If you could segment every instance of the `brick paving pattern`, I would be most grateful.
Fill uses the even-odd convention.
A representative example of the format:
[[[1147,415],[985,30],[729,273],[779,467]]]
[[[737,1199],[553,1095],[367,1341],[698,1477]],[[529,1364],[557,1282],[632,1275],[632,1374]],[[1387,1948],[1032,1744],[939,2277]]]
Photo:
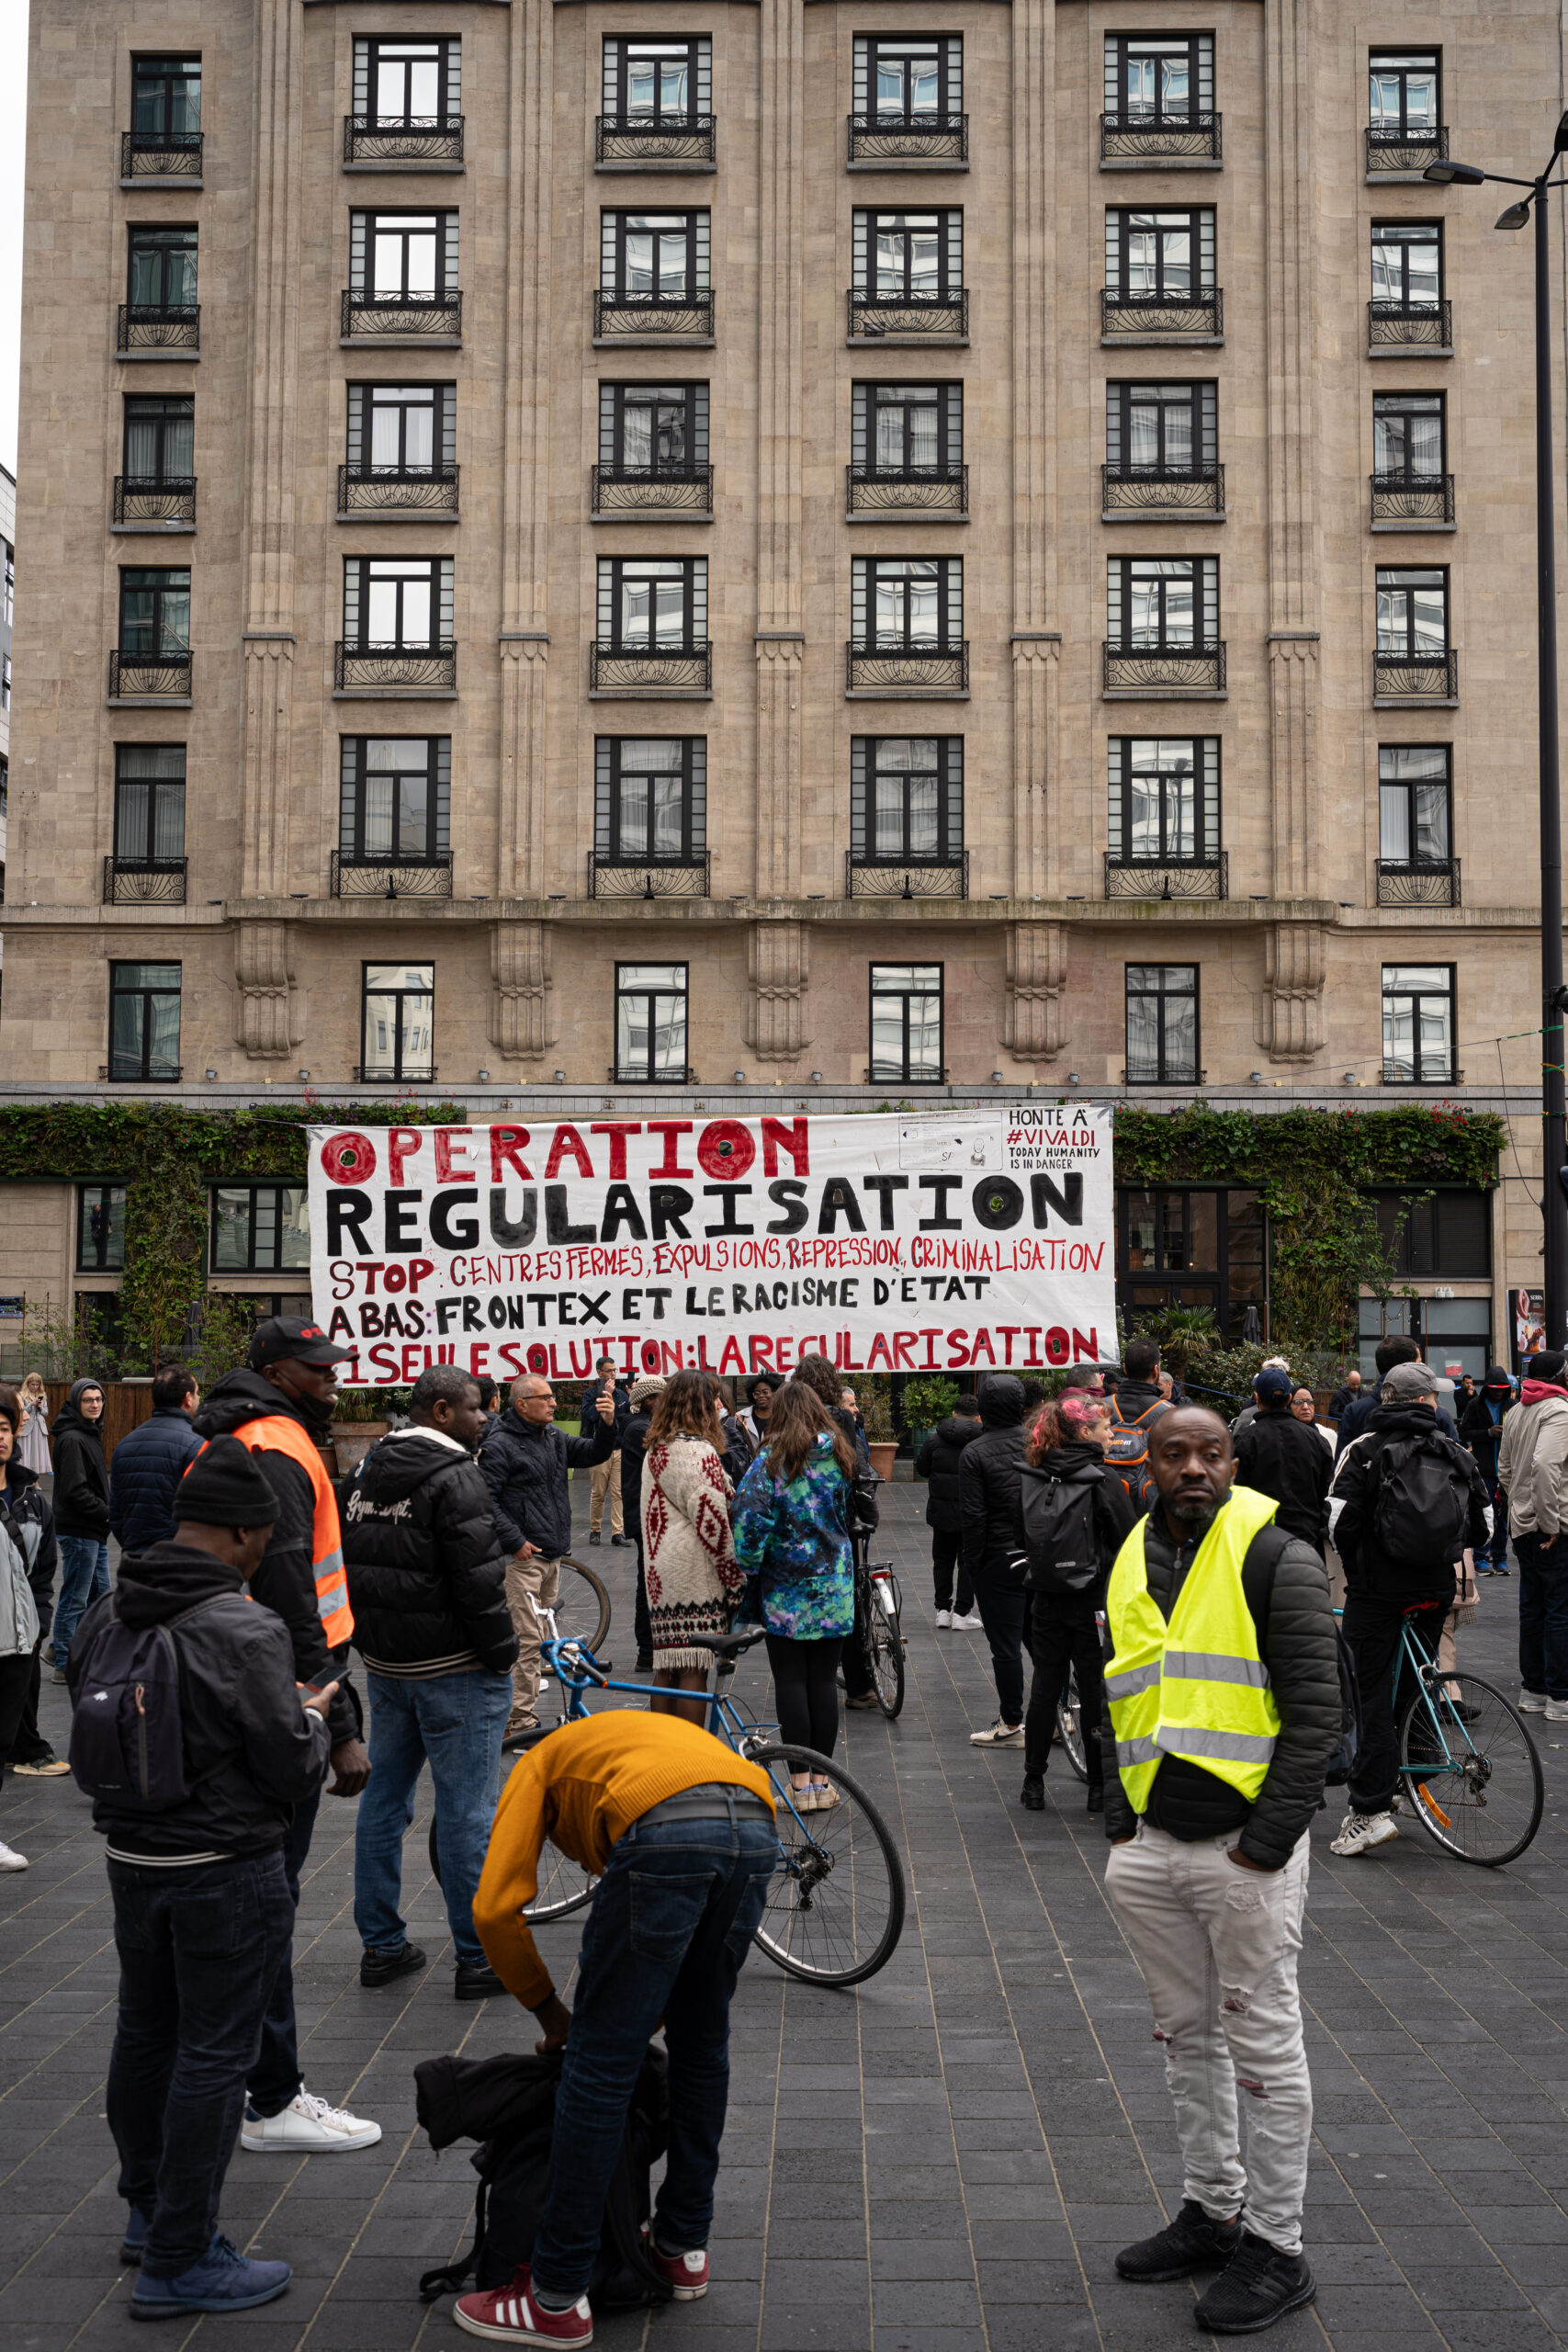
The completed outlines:
[[[1180,2188],[1170,2109],[1141,1982],[1102,1896],[1103,1838],[1057,1754],[1043,1816],[1020,1811],[1021,1757],[971,1750],[965,1736],[995,1712],[982,1637],[934,1632],[921,1490],[901,1486],[888,1498],[878,1551],[898,1561],[909,1637],[908,1703],[900,1722],[849,1718],[852,1766],[884,1804],[908,1860],[909,1922],[892,1964],[852,1996],[799,1986],[753,1953],[734,2006],[732,2098],[706,2301],[599,2324],[599,2343],[626,2352],[1069,2352],[1098,2346],[1141,2352],[1197,2344],[1190,2284],[1135,2289],[1114,2279],[1113,2251],[1176,2209]],[[1546,2352],[1568,2335],[1568,1882],[1562,1829],[1568,1745],[1535,1719],[1548,1770],[1547,1815],[1535,1847],[1505,1873],[1480,1872],[1442,1857],[1413,1829],[1379,1857],[1339,1863],[1326,1851],[1338,1810],[1319,1818],[1303,1970],[1317,2115],[1306,2229],[1320,2298],[1269,2335],[1280,2352],[1327,2341],[1340,2352]],[[426,1805],[409,1835],[404,1897],[431,1965],[411,1984],[361,1992],[351,1909],[353,1809],[325,1804],[304,1889],[295,1962],[310,2087],[381,2120],[383,2142],[364,2154],[297,2161],[235,2154],[222,2214],[233,2237],[296,2267],[285,2300],[231,2318],[163,2324],[170,2347],[231,2331],[251,2352],[401,2352],[460,2341],[447,2301],[423,2308],[416,2276],[468,2243],[473,2178],[461,2150],[436,2160],[414,2128],[412,2065],[448,2048],[479,2055],[522,2046],[527,2030],[509,2003],[456,2006],[444,1914],[424,1868]],[[116,1970],[101,1850],[73,1785],[9,1780],[0,1830],[33,1864],[0,1887],[0,2336],[10,2352],[97,2352],[130,2337],[113,2155],[99,2104],[114,2022]],[[1517,1582],[1491,1581],[1463,1660],[1512,1692]],[[616,1597],[611,1654],[629,1666],[629,1551],[593,1552]],[[565,1984],[577,1925],[543,1930],[545,1952]],[[46,1688],[45,1727],[64,1743],[63,1694]],[[765,1679],[750,1661],[740,1686],[765,1714]]]

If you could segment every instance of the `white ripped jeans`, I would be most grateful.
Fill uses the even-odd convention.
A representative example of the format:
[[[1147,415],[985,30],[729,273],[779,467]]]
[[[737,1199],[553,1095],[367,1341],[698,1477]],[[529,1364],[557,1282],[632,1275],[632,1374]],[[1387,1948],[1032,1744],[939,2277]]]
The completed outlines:
[[[1313,2109],[1296,1976],[1308,1882],[1309,1839],[1304,1833],[1282,1871],[1253,1872],[1228,1859],[1237,1834],[1186,1844],[1140,1820],[1135,1839],[1111,1849],[1105,1887],[1145,1980],[1165,2058],[1185,2169],[1184,2195],[1218,2221],[1244,2213],[1247,2226],[1285,2255],[1299,2254]],[[1247,2165],[1241,2159],[1237,2087],[1248,2094]]]

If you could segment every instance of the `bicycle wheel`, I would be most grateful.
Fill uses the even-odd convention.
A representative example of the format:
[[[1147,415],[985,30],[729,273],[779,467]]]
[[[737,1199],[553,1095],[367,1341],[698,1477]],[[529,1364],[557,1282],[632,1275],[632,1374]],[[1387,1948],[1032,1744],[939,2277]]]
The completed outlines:
[[[903,1645],[897,1613],[889,1613],[878,1598],[878,1578],[868,1578],[865,1606],[863,1657],[872,1689],[883,1715],[890,1721],[897,1717],[904,1702],[905,1684]]]
[[[1400,1785],[1410,1809],[1435,1843],[1461,1860],[1483,1867],[1498,1867],[1519,1856],[1534,1838],[1541,1818],[1544,1794],[1540,1760],[1528,1729],[1515,1709],[1495,1688],[1466,1672],[1438,1678],[1417,1688],[1403,1711],[1399,1730]]]
[[[570,1557],[563,1558],[555,1613],[560,1639],[576,1639],[598,1655],[609,1634],[612,1613],[608,1590],[594,1570]]]
[[[1079,1781],[1088,1782],[1088,1771],[1076,1669],[1070,1668],[1066,1690],[1055,1710],[1056,1727],[1062,1748],[1072,1770]]]
[[[897,1850],[876,1806],[840,1764],[808,1748],[773,1743],[750,1748],[750,1759],[768,1770],[774,1785],[780,1860],[755,1941],[786,1973],[807,1983],[843,1987],[863,1981],[884,1966],[898,1942],[905,1917],[905,1877]],[[792,1797],[791,1774],[808,1770],[829,1778],[840,1799],[830,1810],[798,1813]]]
[[[533,1925],[544,1924],[577,1910],[590,1899],[598,1880],[547,1840],[540,1855],[538,1890],[533,1902],[525,1907],[523,1916]],[[435,1822],[433,1818],[427,1838],[430,1869],[438,1887],[442,1883]]]

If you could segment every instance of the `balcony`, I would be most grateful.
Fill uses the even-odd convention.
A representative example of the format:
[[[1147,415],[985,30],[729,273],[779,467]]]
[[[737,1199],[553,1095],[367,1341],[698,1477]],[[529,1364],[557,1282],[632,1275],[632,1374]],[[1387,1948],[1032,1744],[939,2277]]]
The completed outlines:
[[[1451,299],[1445,298],[1436,304],[1412,308],[1395,302],[1374,300],[1368,303],[1368,356],[1426,357],[1452,356]]]
[[[706,697],[712,694],[711,642],[705,639],[685,647],[622,648],[596,642],[590,646],[590,696]]]
[[[437,1066],[431,1064],[406,1065],[395,1070],[384,1068],[355,1065],[350,1069],[351,1082],[373,1086],[433,1085],[438,1080]]]
[[[852,521],[865,517],[892,522],[901,520],[920,521],[935,516],[962,522],[968,519],[968,467],[961,462],[897,470],[875,469],[863,462],[846,467],[846,519]]]
[[[883,169],[945,170],[968,169],[968,116],[963,113],[908,116],[860,113],[848,116],[847,168],[851,170]]]
[[[693,463],[678,473],[595,465],[591,469],[591,518],[623,521],[680,519],[713,520],[713,465]]]
[[[1459,907],[1461,901],[1460,860],[1426,860],[1378,861],[1376,868],[1376,902],[1379,907]]]
[[[189,652],[145,653],[114,650],[109,655],[108,699],[112,703],[161,703],[188,706],[192,692],[192,659]]]
[[[1222,521],[1225,518],[1224,469],[1216,464],[1179,470],[1168,467],[1105,464],[1102,468],[1102,520],[1110,522],[1209,519]]]
[[[434,696],[448,698],[456,695],[456,644],[448,643],[411,648],[349,644],[339,641],[334,650],[334,693],[339,695]]]
[[[144,1073],[139,1067],[132,1070],[117,1062],[97,1067],[98,1082],[169,1086],[180,1083],[183,1076],[183,1066],[165,1063]]]
[[[338,467],[337,513],[340,519],[361,516],[387,519],[426,520],[434,515],[455,518],[458,512],[459,469],[455,465],[407,471],[348,462]]]
[[[694,1065],[673,1065],[650,1078],[646,1070],[625,1071],[614,1066],[605,1069],[605,1081],[618,1087],[637,1086],[652,1087],[671,1086],[695,1086],[701,1082]]]
[[[713,172],[716,166],[716,117],[711,114],[654,118],[637,114],[600,116],[595,121],[595,169],[601,172]]]
[[[1373,660],[1373,707],[1438,707],[1458,703],[1457,652],[1451,650],[1438,653],[1417,655],[1395,655],[1375,650]]]
[[[1132,646],[1106,641],[1103,648],[1103,695],[1107,698],[1223,698],[1226,693],[1226,648],[1224,642],[1143,646]]]
[[[341,296],[340,343],[344,344],[387,345],[412,342],[437,347],[459,345],[462,332],[462,296],[459,289],[431,296],[381,294],[363,289],[345,289]]]
[[[1378,185],[1421,180],[1427,166],[1449,158],[1449,127],[1438,126],[1425,131],[1401,131],[1369,126],[1366,134],[1366,182]]]
[[[1104,859],[1104,894],[1106,900],[1131,899],[1165,901],[1228,899],[1228,853],[1221,852],[1210,859],[1174,859],[1160,863],[1119,859],[1108,854]]]
[[[118,477],[112,480],[112,530],[126,533],[187,532],[195,528],[196,479]]]
[[[587,859],[587,895],[590,899],[706,899],[711,895],[711,853],[705,853],[687,863],[661,862],[632,862],[589,854]]]
[[[335,899],[450,899],[452,895],[452,859],[450,852],[422,860],[368,856],[356,858],[334,850],[330,860],[329,894]]]
[[[202,187],[203,140],[201,132],[166,133],[130,131],[121,134],[119,175],[121,187],[139,187],[160,182],[177,182],[181,189]]]
[[[1214,288],[1179,295],[1128,295],[1105,288],[1101,292],[1101,346],[1132,347],[1143,345],[1213,345],[1224,341],[1223,290]]]
[[[111,854],[103,860],[102,904],[108,905],[184,905],[186,900],[186,858],[118,858]]]
[[[687,347],[714,343],[714,289],[704,288],[682,296],[660,296],[630,300],[597,288],[594,295],[593,341],[596,345],[626,346],[649,345]]]
[[[449,173],[462,170],[464,160],[464,119],[461,116],[382,119],[353,116],[344,119],[343,165],[348,171],[400,171]]]
[[[1452,475],[1374,474],[1371,476],[1371,529],[1375,532],[1400,530],[1425,531],[1450,531],[1456,528],[1454,479]]]
[[[852,696],[967,696],[969,692],[969,642],[890,645],[874,639],[850,641],[846,648],[846,695]]]
[[[968,288],[960,288],[929,296],[884,296],[862,289],[851,289],[847,295],[849,344],[858,346],[871,345],[966,345],[969,337]]]
[[[118,311],[117,353],[120,357],[141,359],[196,354],[199,351],[199,305],[165,306],[121,304]]]
[[[967,900],[969,893],[969,853],[943,860],[919,860],[899,864],[855,859],[852,852],[845,854],[845,899],[908,901],[929,899]]]
[[[1212,170],[1222,167],[1222,116],[1215,112],[1198,112],[1163,121],[1150,121],[1146,117],[1102,114],[1100,119],[1100,169],[1118,171],[1158,168]]]

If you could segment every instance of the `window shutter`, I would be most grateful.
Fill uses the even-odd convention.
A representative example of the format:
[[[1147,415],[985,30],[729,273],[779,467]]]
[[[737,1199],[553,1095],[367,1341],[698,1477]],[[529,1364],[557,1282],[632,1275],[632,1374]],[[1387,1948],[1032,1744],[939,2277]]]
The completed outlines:
[[[1207,469],[1217,465],[1217,385],[1211,381],[1198,386],[1199,412],[1199,427],[1198,445],[1201,454],[1201,462]]]
[[[359,780],[366,739],[355,737],[341,738],[339,842],[340,853],[352,857],[357,847],[357,813],[359,796]]]
[[[602,382],[600,389],[598,461],[602,467],[612,467],[615,461],[615,425],[617,388]]]
[[[707,638],[707,560],[704,558],[689,559],[689,574],[693,639],[699,643]]]
[[[705,466],[709,461],[709,387],[706,381],[690,386],[688,393],[690,408],[693,463]]]
[[[601,288],[608,295],[615,291],[619,285],[616,248],[619,215],[607,209],[601,215]]]
[[[866,858],[868,747],[874,740],[857,735],[851,740],[851,857],[857,865]]]
[[[1220,809],[1220,738],[1201,739],[1198,747],[1201,786],[1201,820],[1199,854],[1212,859],[1217,857],[1221,843]]]
[[[454,39],[445,43],[445,111],[450,117],[457,117],[461,112],[461,40]]]
[[[699,114],[712,113],[711,40],[704,37],[695,43],[695,107]]]
[[[459,215],[456,209],[439,216],[442,230],[443,270],[438,290],[443,292],[456,290],[459,284],[459,251],[458,246]]]
[[[1108,805],[1108,852],[1113,862],[1119,860],[1123,853],[1123,825],[1124,783],[1126,743],[1124,739],[1111,738],[1109,743]]]
[[[852,289],[863,292],[869,289],[868,242],[871,215],[864,209],[855,209],[852,216]]]
[[[1104,112],[1116,117],[1121,113],[1122,62],[1122,45],[1116,35],[1107,34],[1104,40]]]
[[[348,559],[344,565],[344,640],[351,646],[359,642],[363,559]]]
[[[1212,34],[1201,33],[1195,37],[1197,70],[1195,77],[1197,103],[1200,112],[1213,111],[1214,102],[1213,40]]]
[[[437,398],[440,447],[443,463],[449,468],[455,466],[457,461],[456,403],[456,385],[445,385],[437,388]]]
[[[1127,388],[1121,383],[1109,383],[1107,388],[1106,438],[1106,462],[1114,471],[1121,467],[1122,460],[1124,411]]]
[[[947,634],[950,643],[956,644],[962,639],[964,628],[963,597],[963,565],[961,558],[946,561],[944,584],[945,592],[944,603]]]
[[[361,465],[368,459],[364,426],[365,387],[351,382],[347,388],[347,455],[350,465]]]
[[[869,564],[870,560],[863,558],[852,558],[852,638],[858,642],[865,642],[869,634],[867,613]]]
[[[595,745],[594,850],[596,857],[606,858],[613,854],[611,817],[612,767],[615,746],[609,739],[600,739]],[[610,44],[606,43],[607,62]]]
[[[703,209],[689,217],[693,223],[694,254],[693,283],[695,289],[706,289],[710,284],[710,243],[711,216],[708,210]]]
[[[454,560],[450,556],[438,559],[438,576],[439,640],[446,645],[454,641]]]
[[[363,37],[355,37],[354,43],[353,83],[353,112],[357,117],[367,117],[369,112],[369,40]]]
[[[961,35],[947,38],[942,43],[946,71],[945,107],[947,111],[955,113],[963,110],[963,43]]]
[[[698,738],[687,746],[690,781],[691,840],[692,854],[699,856],[706,854],[705,818],[706,811],[705,739]]]
[[[1122,295],[1124,286],[1122,260],[1122,214],[1118,210],[1108,206],[1105,217],[1105,281],[1108,291],[1114,295]]]
[[[853,44],[853,60],[852,110],[859,115],[869,111],[871,103],[869,89],[869,44],[866,37],[856,36]]]
[[[964,847],[964,738],[949,737],[943,743],[944,789],[946,821],[946,850],[948,856],[961,856]]]
[[[434,853],[445,856],[450,851],[450,766],[451,741],[449,737],[434,738],[434,773],[435,831]]]
[[[1216,644],[1219,637],[1219,566],[1217,558],[1203,558],[1199,560],[1199,609],[1201,614],[1202,641],[1209,645]]]
[[[1114,644],[1122,644],[1123,638],[1123,560],[1111,559],[1107,564],[1107,632],[1109,639]]]
[[[1211,207],[1200,209],[1196,216],[1200,259],[1199,287],[1203,290],[1212,290],[1215,285],[1215,212]]]
[[[366,270],[367,227],[367,216],[364,211],[351,211],[350,288],[355,293],[367,291]]]
[[[606,115],[616,115],[620,110],[620,81],[619,67],[623,43],[614,37],[606,37],[603,41],[602,62],[602,112]]]
[[[953,381],[942,388],[942,397],[945,402],[945,447],[949,461],[955,469],[963,461],[963,387],[961,381]]]
[[[858,382],[852,387],[852,461],[857,468],[865,466],[868,461],[868,418],[871,387]]]
[[[613,641],[617,566],[616,559],[600,558],[597,568],[597,634],[601,644],[608,646]]]
[[[962,209],[954,208],[946,211],[944,222],[944,247],[946,262],[945,291],[955,291],[964,286],[963,248],[963,233],[964,217]]]

